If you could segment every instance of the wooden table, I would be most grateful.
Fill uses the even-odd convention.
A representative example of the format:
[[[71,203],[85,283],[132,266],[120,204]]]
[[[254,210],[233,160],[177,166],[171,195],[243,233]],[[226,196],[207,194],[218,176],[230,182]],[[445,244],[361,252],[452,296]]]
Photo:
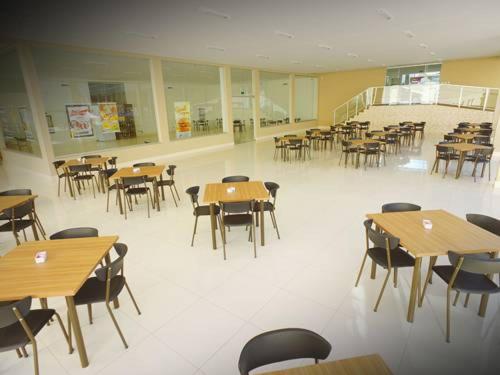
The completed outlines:
[[[127,167],[119,169],[116,173],[111,176],[110,179],[115,180],[119,180],[125,177],[134,177],[145,176],[150,178],[154,178],[153,187],[154,193],[154,197],[156,204],[157,211],[160,211],[159,197],[159,193],[157,181],[160,179],[165,168],[165,165],[156,165],[154,166],[142,166],[138,168],[139,170],[138,172],[134,172],[135,167]],[[120,194],[120,189],[117,189],[120,211],[121,215],[123,212],[123,208],[121,199]]]
[[[35,211],[34,201],[39,195],[22,195],[20,196],[0,196],[0,213],[5,211],[11,210],[11,216],[14,217],[15,213],[15,208],[20,206],[30,201],[33,201],[33,212],[29,214],[30,220],[33,220],[32,229],[35,240],[39,240],[38,233],[36,227],[35,222],[38,218]],[[16,243],[19,245],[20,243],[18,239],[17,235],[14,234],[16,239]],[[42,228],[41,223],[40,224],[40,228]],[[42,232],[43,235],[43,229]]]
[[[475,133],[479,132],[485,129],[483,129],[476,127],[469,127],[465,128],[456,128],[462,132],[467,133]]]
[[[359,168],[360,158],[360,151],[363,146],[367,144],[379,144],[381,145],[385,143],[381,140],[369,139],[354,139],[348,141],[353,147],[357,148],[356,167],[357,168]]]
[[[0,301],[18,300],[28,296],[35,298],[45,299],[49,297],[64,296],[66,300],[69,315],[74,333],[82,367],[87,367],[89,363],[77,313],[73,298],[80,288],[102,259],[106,257],[113,244],[118,240],[118,236],[98,237],[57,240],[35,241],[26,242],[16,247],[0,259]],[[47,251],[47,262],[42,264],[36,264],[34,260],[35,254],[39,251]]]
[[[66,174],[66,179],[69,186],[70,196],[74,197],[75,192],[73,188],[71,179],[70,174],[70,167],[73,166],[89,164],[93,167],[102,167],[107,168],[107,161],[111,158],[107,157],[101,157],[97,158],[73,159],[67,161],[58,168],[63,169]]]
[[[313,365],[276,371],[263,373],[262,375],[391,375],[392,373],[382,358],[377,354],[369,355],[350,358],[329,362],[322,362]]]
[[[455,133],[451,135],[453,136],[453,137],[459,140],[465,141],[465,143],[472,143],[473,139],[477,136],[473,134],[461,134]]]
[[[260,220],[261,246],[264,246],[265,242],[264,231],[264,202],[269,199],[269,194],[262,181],[250,181],[248,182],[218,183],[212,183],[206,184],[204,195],[203,202],[210,205],[211,223],[212,241],[213,249],[217,249],[216,238],[216,231],[215,204],[221,202],[227,203],[232,202],[249,201],[254,200],[260,202]],[[226,191],[230,187],[235,187],[236,191],[230,193]]]
[[[451,148],[459,153],[459,157],[456,172],[456,176],[457,180],[460,176],[465,160],[466,154],[473,151],[480,150],[488,150],[492,147],[477,144],[467,143],[444,143],[439,145],[440,146]]]
[[[429,280],[432,273],[432,267],[435,263],[438,256],[447,255],[448,251],[452,251],[462,254],[468,254],[492,252],[500,251],[500,237],[495,235],[444,210],[425,210],[422,211],[368,214],[368,218],[373,220],[376,225],[392,235],[400,239],[401,245],[405,248],[416,258],[413,273],[410,298],[407,317],[407,321],[413,322],[418,289],[420,285],[420,278],[422,257],[431,257],[425,286]],[[422,222],[424,218],[433,222],[433,228],[429,230],[424,229]],[[487,303],[487,296],[483,296],[481,302],[481,309],[483,316]],[[421,298],[418,305],[422,304]]]

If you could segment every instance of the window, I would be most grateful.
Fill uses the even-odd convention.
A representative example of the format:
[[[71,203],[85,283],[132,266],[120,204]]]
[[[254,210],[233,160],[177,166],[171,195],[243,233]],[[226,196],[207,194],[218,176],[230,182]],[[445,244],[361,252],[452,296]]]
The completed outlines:
[[[261,127],[270,126],[275,126],[289,123],[289,75],[287,74],[266,72],[260,72],[260,108],[261,114],[260,125]]]
[[[4,45],[0,45],[0,146],[9,149],[38,156],[42,155],[41,154],[36,132],[33,122],[33,118],[28,98],[18,55],[14,47]]]
[[[155,116],[151,78],[148,59],[127,57],[100,53],[94,53],[58,48],[35,46],[33,50],[33,56],[41,87],[53,149],[56,156],[128,146],[158,142],[158,136]]]
[[[317,119],[317,93],[318,81],[316,77],[295,76],[295,122],[307,121]]]
[[[221,71],[218,67],[196,64],[162,61],[162,68],[166,99],[170,140],[182,139],[223,133],[221,90]]]
[[[232,110],[234,134],[234,140],[236,144],[247,142],[254,139],[253,100],[254,98],[252,90],[252,70],[241,69],[231,68],[232,100]]]
[[[426,65],[420,65],[410,66],[394,67],[388,68],[386,74],[386,86],[397,85],[422,84],[431,83],[439,83],[440,81],[441,64],[430,64]]]

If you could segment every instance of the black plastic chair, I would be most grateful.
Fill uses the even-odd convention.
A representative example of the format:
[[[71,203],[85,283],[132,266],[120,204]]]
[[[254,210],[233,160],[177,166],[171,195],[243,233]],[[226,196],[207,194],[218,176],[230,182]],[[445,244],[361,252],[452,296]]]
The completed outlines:
[[[487,275],[500,274],[500,259],[491,259],[482,254],[474,255],[470,254],[466,256],[451,251],[447,253],[451,265],[441,265],[433,267],[433,271],[448,285],[447,292],[447,306],[446,315],[447,319],[446,336],[446,341],[450,343],[450,325],[451,291],[464,292],[468,294],[495,294],[500,293],[500,287]]]
[[[250,371],[265,365],[296,359],[307,358],[313,359],[317,363],[321,360],[325,360],[331,352],[332,348],[331,344],[321,336],[314,332],[309,330],[298,328],[286,328],[263,333],[253,338],[244,345],[239,358],[238,367],[241,375],[249,375]]]
[[[168,186],[169,187],[176,207],[179,207],[175,198],[173,189],[174,189],[177,196],[177,198],[180,202],[180,197],[178,192],[176,188],[174,177],[175,173],[176,165],[169,165],[167,170],[166,171],[166,172],[169,177],[167,180],[163,180],[163,178],[161,175],[159,181],[157,181],[158,186],[161,188],[162,200],[165,200],[164,187],[164,186]]]
[[[247,228],[250,227],[249,240],[253,242],[254,253],[254,257],[257,258],[255,232],[255,224],[253,214],[255,203],[254,201],[245,201],[243,202],[236,202],[226,203],[220,202],[220,206],[222,214],[223,251],[224,259],[226,261],[226,235],[225,228],[238,227],[243,227]]]
[[[271,220],[274,227],[277,233],[278,239],[280,239],[279,229],[278,228],[275,214],[276,202],[277,190],[281,187],[277,183],[271,182],[265,182],[264,184],[274,201],[267,201],[263,202],[263,210],[270,213]],[[259,221],[260,203],[256,203],[254,207],[254,211],[256,214],[256,226],[259,226]]]
[[[13,233],[15,239],[18,246],[20,243],[18,234],[21,230],[23,233],[24,240],[27,241],[25,230],[30,227],[32,228],[33,234],[37,240],[37,230],[36,232],[37,220],[34,211],[33,201],[29,201],[16,207],[12,210],[6,210],[3,216],[8,221],[0,226],[0,232],[9,232]],[[45,232],[40,229],[40,233],[45,240]]]
[[[194,238],[196,233],[198,220],[199,216],[210,216],[210,206],[206,205],[200,206],[198,202],[198,195],[200,187],[198,186],[192,186],[185,191],[190,197],[191,202],[193,207],[193,214],[195,217],[195,223],[193,232],[192,236],[191,247],[194,243]],[[223,239],[222,227],[220,215],[220,206],[215,205],[214,209],[214,213],[216,216],[219,223],[219,227],[221,232],[221,236]]]
[[[131,212],[133,208],[132,196],[134,196],[137,204],[137,196],[146,195],[147,201],[147,206],[148,218],[150,218],[150,202],[153,209],[154,209],[154,202],[151,192],[150,188],[146,184],[147,180],[147,176],[138,176],[134,177],[123,177],[120,182],[121,186],[119,188],[123,189],[124,195],[124,215],[127,220],[127,204]]]
[[[67,182],[68,177],[75,177],[73,176],[77,174],[75,173],[67,173],[64,171],[60,172],[60,167],[66,162],[63,160],[57,160],[52,163],[55,169],[56,173],[58,177],[58,196],[60,196],[60,183],[61,179],[64,179],[64,192],[66,192],[66,188]]]
[[[251,179],[249,177],[240,175],[235,175],[237,176],[229,176],[225,177],[222,179],[222,183],[239,182],[247,182]]]
[[[342,140],[341,143],[341,153],[339,161],[339,165],[340,167],[342,161],[342,157],[344,156],[345,162],[345,167],[347,167],[349,155],[353,155],[353,163],[354,161],[354,156],[358,154],[358,150],[359,151],[357,147],[353,146],[351,142],[347,140]]]
[[[387,203],[383,205],[382,206],[382,210],[381,208],[382,213],[397,212],[419,211],[421,210],[421,206],[419,206],[415,204],[409,203],[398,202],[396,203]]]
[[[86,182],[91,181],[93,194],[94,198],[96,197],[95,192],[95,184],[99,192],[100,190],[98,181],[96,177],[92,172],[101,170],[93,168],[91,164],[82,164],[80,165],[74,165],[69,167],[69,171],[73,174],[72,179],[76,186],[79,194],[81,194],[80,182],[82,185]],[[76,199],[76,194],[74,194],[74,199]]]
[[[127,253],[128,247],[124,244],[116,243],[114,247],[118,255],[118,257],[108,265],[102,267],[95,270],[96,277],[92,277],[86,280],[74,297],[75,305],[90,305],[96,303],[104,303],[125,347],[128,348],[128,345],[123,335],[110,306],[111,301],[115,300],[119,295],[125,286],[133,303],[140,316],[141,312],[126,281],[123,271],[124,259]],[[68,316],[69,337],[69,341],[71,345],[71,327],[69,318]],[[90,322],[92,325],[92,317],[89,310],[89,316]]]
[[[373,220],[365,220],[364,225],[366,233],[366,251],[356,280],[355,287],[357,287],[359,283],[366,260],[368,256],[372,259],[373,263],[380,266],[388,271],[383,283],[381,290],[374,308],[375,313],[377,310],[380,302],[393,268],[394,268],[394,287],[397,287],[397,272],[399,268],[408,267],[414,267],[415,263],[415,259],[411,256],[399,246],[400,239],[385,233],[378,232],[372,228]],[[370,240],[374,246],[370,248]]]
[[[36,339],[36,335],[47,325],[55,314],[69,348],[70,353],[73,351],[68,334],[58,313],[52,309],[39,309],[31,310],[32,297],[27,297],[21,300],[13,302],[0,302],[0,352],[16,350],[18,357],[21,357],[21,353],[27,358],[27,354],[24,348],[27,344],[32,344],[34,363],[34,371],[35,375],[39,375],[38,347]]]
[[[32,195],[32,190],[30,189],[11,189],[13,190],[9,190],[1,192],[0,191],[0,196],[13,196],[28,195]],[[46,235],[46,231],[42,225],[40,220],[34,208],[34,200],[33,203],[33,214],[35,219],[35,223],[43,235]],[[9,219],[5,213],[0,213],[0,220],[9,220]]]
[[[50,240],[69,239],[77,238],[98,237],[98,231],[96,228],[88,227],[74,227],[76,228],[71,228],[60,231],[55,233],[50,236]]]

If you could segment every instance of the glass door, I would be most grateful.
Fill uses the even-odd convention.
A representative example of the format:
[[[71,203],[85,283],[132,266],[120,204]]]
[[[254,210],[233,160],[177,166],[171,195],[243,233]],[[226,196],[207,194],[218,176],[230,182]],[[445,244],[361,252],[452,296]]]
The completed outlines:
[[[254,140],[254,125],[252,101],[253,101],[252,88],[252,74],[251,70],[245,69],[241,69],[231,68],[232,100],[233,127],[234,135],[234,139],[236,144],[248,142]]]

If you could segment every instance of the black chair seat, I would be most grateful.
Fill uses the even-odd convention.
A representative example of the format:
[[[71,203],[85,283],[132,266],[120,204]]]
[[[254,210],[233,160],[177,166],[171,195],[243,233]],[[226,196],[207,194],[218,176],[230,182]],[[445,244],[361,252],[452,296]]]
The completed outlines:
[[[96,276],[91,278],[87,279],[83,285],[74,297],[75,303],[77,305],[81,305],[94,303],[106,301],[106,282],[99,280]],[[110,300],[114,300],[119,294],[123,288],[125,284],[125,279],[122,275],[117,275],[111,279],[110,286]]]
[[[273,211],[274,209],[274,207],[272,203],[268,201],[265,201],[264,204],[264,211]],[[254,207],[254,212],[260,212],[260,203],[256,203]]]
[[[0,352],[12,350],[28,344],[30,341],[23,328],[19,322],[17,322],[1,329],[0,330]],[[47,324],[55,313],[55,310],[51,309],[41,309],[39,310],[31,310],[24,319],[30,328],[34,336]]]
[[[250,214],[235,214],[233,215],[229,215],[223,216],[224,225],[227,226],[248,226],[252,225],[252,215]]]
[[[70,173],[63,172],[65,173],[58,174],[59,179],[60,178],[64,178],[68,176],[73,177],[77,175],[79,173],[75,172],[68,172]]]
[[[136,194],[147,194],[147,193],[149,190],[149,188],[145,187],[132,187],[127,189],[126,194],[131,194],[129,195]]]
[[[80,175],[75,175],[74,178],[76,180],[90,180],[94,178],[95,176],[88,174],[84,174]]]
[[[31,220],[17,219],[15,221],[15,227],[16,231],[22,230],[27,228],[33,225],[35,221]],[[12,223],[13,222],[9,221],[0,226],[0,232],[11,232],[12,230]]]
[[[413,267],[415,264],[415,259],[405,251],[400,248],[391,251],[391,267],[397,268],[408,267]],[[373,261],[378,265],[384,268],[388,268],[387,252],[385,248],[376,247],[368,249],[368,254]]]
[[[454,284],[453,289],[463,291],[469,293],[481,293],[485,292],[492,293],[500,293],[500,288],[495,283],[484,275],[480,274],[472,273],[460,270]],[[449,284],[450,281],[455,268],[451,265],[445,265],[441,266],[434,266],[433,270],[445,283]]]
[[[159,180],[157,184],[159,185],[157,186],[171,186],[175,184],[176,183],[172,180]]]
[[[0,220],[9,220],[9,218],[6,214],[2,213],[0,215]]]
[[[199,206],[195,208],[194,214],[197,216],[206,216],[210,215],[210,206],[206,205],[202,206]],[[220,207],[216,205],[215,204],[214,210],[214,214],[216,215],[220,214]]]

